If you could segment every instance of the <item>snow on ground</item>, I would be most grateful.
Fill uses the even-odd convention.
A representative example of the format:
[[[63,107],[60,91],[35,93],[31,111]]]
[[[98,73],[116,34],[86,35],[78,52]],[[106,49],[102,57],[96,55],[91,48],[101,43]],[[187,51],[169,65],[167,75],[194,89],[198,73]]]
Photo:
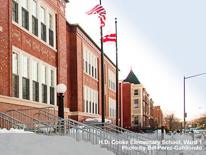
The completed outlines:
[[[173,149],[173,150],[156,151],[154,154],[157,155],[206,155],[206,133],[202,134],[183,134],[177,133],[175,134],[164,134],[164,139],[162,139],[166,142],[176,142],[180,141],[181,144],[162,145],[161,143],[161,146],[165,147],[169,146],[173,146]],[[161,139],[161,135],[160,133],[156,133],[150,134],[145,133],[143,134],[138,134],[139,136],[143,135],[145,137],[155,140],[159,140]],[[181,149],[181,147],[185,149],[180,150],[176,150],[174,149],[176,146],[180,149]],[[191,142],[194,144],[184,144],[185,141]],[[199,150],[195,150],[195,149],[198,148],[199,146]],[[197,145],[196,143],[197,141]],[[194,149],[192,149],[193,147]]]
[[[32,133],[32,132],[21,130],[23,129],[16,129],[10,128],[12,129],[8,130],[4,128],[5,129],[0,129],[0,133]]]
[[[82,141],[78,141],[78,142],[74,139],[68,136],[52,136],[38,135],[30,132],[26,132],[22,130],[11,129],[9,130],[4,129],[0,129],[0,155],[46,155],[44,154],[53,155],[114,155],[113,153],[97,145],[93,145]],[[206,135],[199,135],[195,134],[195,136],[188,134],[173,134],[171,135],[165,135],[163,140],[170,141],[168,140],[175,141],[181,141],[188,140],[194,142],[196,139],[198,142],[198,144],[185,144],[181,143],[178,147],[184,146],[189,148],[199,146],[203,148],[197,151],[185,150],[172,150],[154,151],[152,155],[206,155]],[[152,134],[139,134],[139,136],[143,136],[145,138],[151,139],[155,140],[160,139],[160,135],[156,133]],[[174,146],[173,144],[167,145],[160,144],[160,146]]]
[[[104,155],[115,155],[111,152],[110,152],[103,148],[101,148],[97,145],[93,145],[82,141],[78,142],[74,139],[68,136],[53,136],[37,135],[33,133],[21,134],[24,133],[22,130],[18,131],[19,130],[11,129],[10,131],[6,131],[6,129],[2,129],[4,130],[0,130],[0,154],[3,155],[47,155],[45,154],[52,155]],[[19,134],[14,134],[14,133],[18,133]]]

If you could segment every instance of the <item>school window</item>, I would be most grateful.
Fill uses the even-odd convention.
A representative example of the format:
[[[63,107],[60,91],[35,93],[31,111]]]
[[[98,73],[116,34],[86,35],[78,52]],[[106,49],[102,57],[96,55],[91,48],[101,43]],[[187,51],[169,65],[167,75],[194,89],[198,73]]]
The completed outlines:
[[[97,57],[94,55],[96,54],[94,54],[85,47],[83,51],[83,61],[84,67],[83,65],[84,69],[84,73],[85,73],[95,79],[98,79],[98,75],[97,70],[98,72],[97,67]]]
[[[40,6],[38,5],[37,4],[38,0],[12,0],[12,21],[20,24],[19,25],[19,26],[27,30],[26,32],[30,31],[28,32],[38,37],[45,42],[49,46],[54,47],[56,42],[56,37],[55,39],[56,34],[55,23],[56,21],[55,16],[55,12],[47,7],[41,4]],[[19,19],[21,20],[19,23]]]
[[[29,100],[30,99],[29,82],[29,71],[28,73],[29,69],[29,58],[27,56],[23,55],[22,56],[22,98],[25,99]]]
[[[97,74],[97,57],[95,57],[95,62],[94,75],[95,79],[98,79]]]
[[[85,86],[84,87],[84,112],[88,113],[97,114],[98,114],[98,92],[96,90],[89,88],[91,87]]]
[[[32,33],[37,36],[38,36],[38,26],[37,11],[37,4],[36,0],[32,0]]]
[[[108,82],[109,88],[110,89],[114,91],[116,91],[116,78],[114,72],[112,72],[109,68],[108,75],[108,80],[109,78]]]
[[[40,10],[40,14],[41,28],[41,39],[46,42],[46,12],[45,8],[41,7]]]
[[[52,46],[54,46],[54,38],[53,25],[53,15],[51,14],[49,14],[49,44]]]
[[[42,89],[42,103],[47,103],[47,91],[46,78],[46,66],[42,65],[42,87],[41,85]]]
[[[19,71],[18,67],[19,63],[19,57],[17,53],[13,52],[12,55],[12,86],[13,84],[12,91],[12,95],[15,97],[19,97]]]
[[[56,101],[55,100],[55,89],[56,83],[55,78],[56,80],[56,73],[55,68],[54,68],[47,64],[42,62],[43,61],[39,60],[28,54],[23,54],[24,52],[18,49],[15,49],[12,54],[12,96],[17,98],[30,100],[43,103],[55,105]],[[50,77],[49,82],[47,82],[47,77]],[[28,66],[31,65],[31,67]]]
[[[50,70],[50,104],[53,105],[54,105],[55,97],[55,87],[54,89],[55,83],[55,77],[54,79],[55,75],[53,70]]]
[[[38,62],[37,62],[33,60],[32,63],[32,93],[33,91],[32,96],[33,101],[34,101],[38,102],[39,100],[39,89],[38,74]]]
[[[28,4],[28,0],[22,0],[22,27],[23,27],[28,30],[29,30],[29,19]]]
[[[13,22],[14,20],[17,24],[18,22],[18,4],[16,0],[12,0],[12,16]]]
[[[88,73],[88,51],[86,49],[86,52],[84,51],[86,53],[85,56],[85,68],[86,68],[85,72]]]
[[[113,99],[109,97],[109,117],[113,118],[116,117],[116,101]]]

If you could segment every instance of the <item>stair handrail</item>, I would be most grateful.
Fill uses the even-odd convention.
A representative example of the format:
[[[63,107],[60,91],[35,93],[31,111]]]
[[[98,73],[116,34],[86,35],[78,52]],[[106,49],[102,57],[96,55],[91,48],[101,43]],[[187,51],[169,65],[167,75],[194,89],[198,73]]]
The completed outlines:
[[[57,116],[47,112],[47,111],[40,110],[39,112],[42,114],[41,112],[44,112],[44,115],[48,117],[49,116],[51,118],[55,118],[57,120],[62,121],[60,120],[65,121],[70,121],[79,125],[80,126],[84,126],[83,130],[86,129],[90,128],[93,129],[95,128],[95,130],[99,130],[103,131],[102,130],[106,133],[109,134],[113,134],[114,136],[114,133],[118,131],[119,130],[117,130],[113,128],[110,128],[114,131],[112,132],[105,129],[103,129],[100,127],[94,126],[96,127],[92,126],[88,125],[89,124],[82,123],[75,120],[69,118],[65,119],[63,119]],[[146,140],[139,137],[136,137],[137,135],[136,133],[126,129],[120,127],[117,129],[125,129],[123,130],[133,134],[135,135],[129,135],[131,136],[126,135],[126,136],[122,134],[120,135],[118,135],[118,137],[125,138],[128,140],[128,138],[134,138],[135,136],[137,139]],[[116,128],[117,126],[106,123],[104,123],[103,126],[106,125],[111,125],[111,126]],[[117,132],[120,133],[126,133],[124,132]],[[101,124],[102,126],[102,123],[98,123]]]
[[[33,130],[38,130],[38,128],[43,128],[40,126],[36,126],[34,125],[41,124],[48,128],[52,128],[55,127],[44,122],[40,121],[39,120],[32,117],[23,112],[16,110],[9,110],[5,112],[7,113],[6,114],[15,112],[15,113],[25,116],[27,118],[31,119],[32,120],[31,125],[32,123],[35,127],[34,126]],[[26,124],[25,122],[24,124]],[[29,122],[28,124],[30,124]]]
[[[22,122],[6,114],[2,112],[0,112],[0,116],[1,118],[6,120],[7,121],[12,124],[12,128],[14,124],[16,126],[19,128],[24,129],[25,128],[25,124]]]

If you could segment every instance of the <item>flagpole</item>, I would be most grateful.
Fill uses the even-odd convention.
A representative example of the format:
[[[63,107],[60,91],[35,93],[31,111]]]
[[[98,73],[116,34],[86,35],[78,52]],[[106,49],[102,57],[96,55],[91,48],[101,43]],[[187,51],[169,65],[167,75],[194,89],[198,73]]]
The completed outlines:
[[[119,104],[118,100],[119,102],[118,95],[118,50],[117,35],[117,18],[115,18],[115,25],[116,39],[116,126],[120,125],[119,124],[118,117],[119,119],[118,115],[119,117],[119,109],[118,102]]]
[[[103,35],[103,29],[101,25],[100,28],[100,34],[101,40],[100,38],[101,42],[101,91],[102,107],[102,123],[105,123],[105,92],[104,77],[104,56],[103,43],[102,39]],[[101,1],[101,0],[100,1],[100,5],[102,4]]]

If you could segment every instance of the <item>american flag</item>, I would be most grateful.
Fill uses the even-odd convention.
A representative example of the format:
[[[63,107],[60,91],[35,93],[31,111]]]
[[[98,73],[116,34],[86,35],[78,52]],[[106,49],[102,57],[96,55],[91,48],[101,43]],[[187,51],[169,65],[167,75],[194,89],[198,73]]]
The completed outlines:
[[[97,5],[89,11],[85,13],[89,15],[96,14],[98,14],[98,16],[100,20],[100,25],[101,27],[105,26],[106,16],[106,11],[103,6],[102,6],[98,4],[99,5]]]
[[[116,34],[108,34],[110,35],[105,35],[102,39],[103,42],[111,41],[116,42],[117,40],[116,36],[117,38]]]

